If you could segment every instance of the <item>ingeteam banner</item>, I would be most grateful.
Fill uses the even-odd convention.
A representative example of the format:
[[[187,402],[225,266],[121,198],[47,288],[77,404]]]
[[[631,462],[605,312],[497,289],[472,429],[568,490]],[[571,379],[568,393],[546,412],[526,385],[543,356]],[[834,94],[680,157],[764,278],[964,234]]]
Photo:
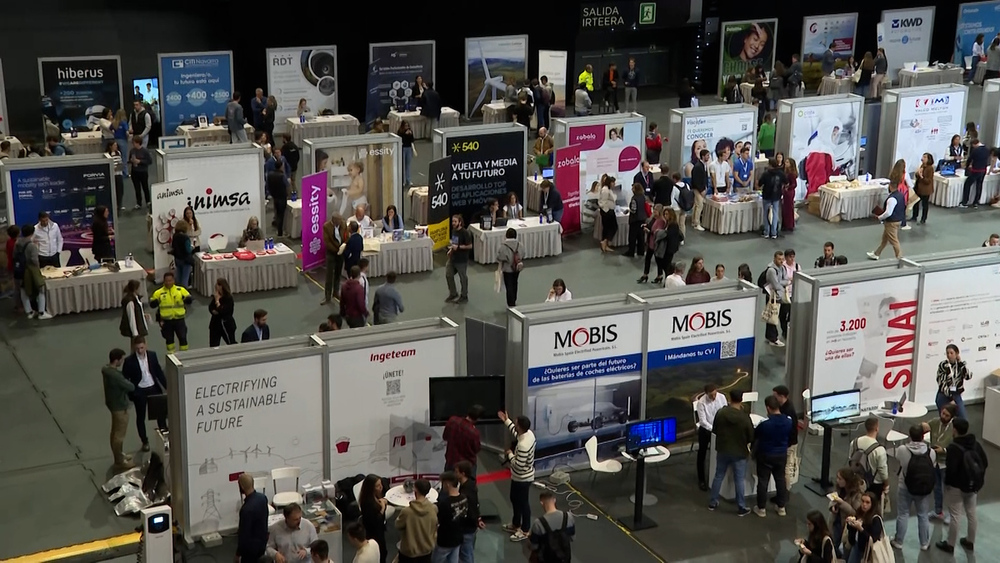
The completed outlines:
[[[897,78],[899,70],[904,63],[929,60],[932,36],[934,27],[935,7],[928,7],[883,11],[881,39],[878,46],[886,50],[886,58],[890,61],[889,68],[889,76],[894,82]]]
[[[120,58],[116,56],[94,57],[38,58],[39,76],[43,114],[47,120],[59,126],[61,131],[67,132],[73,129],[90,129],[96,126],[105,108],[109,108],[114,112],[123,107]]]
[[[232,51],[221,51],[159,55],[159,82],[160,88],[163,134],[170,135],[185,121],[196,121],[200,115],[205,115],[211,123],[213,117],[225,115],[225,108],[231,98],[233,87]]]
[[[370,129],[375,119],[379,117],[385,118],[390,110],[397,105],[405,106],[415,104],[419,91],[417,84],[418,76],[424,81],[433,83],[435,79],[435,65],[436,45],[435,41],[407,42],[370,44],[368,91],[366,110],[366,128]]]

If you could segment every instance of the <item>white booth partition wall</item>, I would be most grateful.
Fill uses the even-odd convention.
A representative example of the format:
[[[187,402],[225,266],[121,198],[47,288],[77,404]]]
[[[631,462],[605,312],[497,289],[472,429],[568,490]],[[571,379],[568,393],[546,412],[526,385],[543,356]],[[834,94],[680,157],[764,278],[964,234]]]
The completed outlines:
[[[168,355],[167,364],[169,435],[172,442],[169,463],[172,505],[185,538],[192,541],[211,533],[225,533],[237,529],[242,499],[234,476],[245,473],[266,479],[268,495],[272,495],[270,470],[286,467],[300,467],[299,484],[317,484],[329,473],[324,466],[326,396],[324,371],[326,367],[323,342],[315,337],[300,336],[257,343],[193,350]],[[291,490],[289,483],[282,483],[280,490]]]
[[[115,189],[113,160],[105,154],[64,156],[56,158],[32,158],[0,160],[0,218],[7,225],[35,225],[40,212],[46,211],[53,222],[60,226],[64,243],[60,260],[62,266],[77,266],[93,259],[91,229],[95,209],[100,206],[107,208],[109,230],[113,236],[118,224],[118,196]],[[112,251],[115,252],[116,240],[111,236]]]
[[[461,214],[467,223],[481,212],[488,198],[496,198],[503,206],[509,193],[515,193],[519,202],[524,202],[527,179],[527,166],[528,128],[516,123],[497,124],[435,129],[432,133],[432,160],[451,156],[451,185],[450,204],[451,214]]]
[[[984,81],[979,121],[979,137],[985,146],[990,147],[995,146],[1000,139],[1000,79],[992,79]]]
[[[647,305],[646,355],[646,375],[643,389],[645,418],[675,417],[677,422],[677,448],[686,450],[697,441],[697,428],[692,405],[703,393],[706,384],[715,384],[722,392],[755,390],[757,378],[757,352],[756,343],[760,322],[761,293],[757,286],[744,282],[732,282],[691,286],[675,290],[655,290],[634,294],[636,298]]]
[[[747,104],[730,105],[676,109],[671,109],[665,137],[667,140],[667,158],[660,161],[669,164],[671,170],[678,171],[686,178],[690,178],[692,159],[697,157],[702,149],[710,150],[714,161],[718,150],[729,148],[730,158],[735,157],[733,149],[736,143],[751,143],[751,155],[757,155],[757,107]]]
[[[892,89],[886,91],[882,98],[877,157],[877,164],[874,176],[887,177],[896,160],[905,159],[907,173],[913,174],[919,166],[923,153],[929,153],[935,157],[935,162],[942,157],[954,134],[964,134],[966,109],[968,100],[968,86],[956,84],[944,84],[932,86]]]
[[[645,339],[644,306],[631,296],[621,294],[559,303],[548,303],[508,309],[508,327],[506,401],[510,416],[523,414],[529,418],[536,440],[535,469],[546,475],[557,469],[586,467],[589,461],[583,444],[595,434],[599,441],[599,458],[617,456],[617,447],[624,441],[626,424],[642,417],[643,346]]]
[[[783,153],[794,160],[800,171],[796,199],[804,199],[806,194],[807,169],[823,170],[822,178],[816,179],[815,191],[832,176],[846,175],[850,180],[857,177],[859,168],[864,107],[864,97],[852,94],[841,94],[815,97],[783,99],[779,101],[774,151]],[[820,166],[806,166],[814,159],[826,164]]]
[[[327,448],[330,479],[335,481],[362,473],[375,473],[395,483],[409,479],[422,478],[436,481],[445,464],[445,444],[441,435],[442,428],[430,427],[429,379],[433,377],[455,377],[459,372],[457,325],[449,319],[443,317],[319,334],[318,338],[325,342],[329,353],[325,360],[329,376],[327,392],[329,408]]]
[[[296,179],[300,194],[302,177],[319,172],[328,171],[327,209],[329,214],[336,212],[345,217],[350,216],[357,205],[368,205],[368,214],[373,220],[380,221],[388,205],[396,205],[402,217],[404,201],[402,190],[402,141],[397,135],[390,133],[353,135],[303,140],[301,161]]]

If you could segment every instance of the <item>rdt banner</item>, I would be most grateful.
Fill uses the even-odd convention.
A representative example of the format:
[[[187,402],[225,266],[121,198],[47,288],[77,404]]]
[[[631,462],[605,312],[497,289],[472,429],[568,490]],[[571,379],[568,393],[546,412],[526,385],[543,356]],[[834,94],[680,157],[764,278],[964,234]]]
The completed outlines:
[[[302,208],[301,218],[302,224],[302,271],[308,271],[323,265],[325,258],[325,248],[323,230],[327,215],[327,193],[329,174],[324,171],[305,176],[302,180],[301,204]]]
[[[451,209],[453,214],[462,214],[468,224],[482,209],[488,199],[493,198],[503,202],[509,193],[514,193],[519,201],[523,201],[526,178],[525,164],[526,144],[526,128],[518,127],[507,131],[497,132],[485,132],[460,136],[448,136],[445,141],[445,153],[452,156],[451,185]]]
[[[451,192],[452,162],[452,157],[448,156],[431,162],[428,171],[428,202],[427,219],[428,235],[433,241],[433,247],[435,251],[446,247],[450,241]]]
[[[205,115],[210,122],[217,116],[224,116],[226,106],[232,97],[233,85],[232,52],[228,51],[212,52],[165,54],[159,54],[159,83],[160,87],[163,134],[171,135],[184,122],[196,122],[200,115]]]
[[[338,97],[337,92],[337,46],[321,46],[317,47],[279,48],[267,50],[268,94],[275,96],[278,106],[275,116],[275,132],[284,132],[288,130],[287,118],[297,116],[296,111],[300,100],[304,99],[312,114],[320,115],[325,109],[337,114]]]
[[[555,150],[555,167],[554,176],[555,188],[561,197],[563,204],[563,214],[560,222],[564,234],[573,234],[581,231],[581,194],[579,186],[580,176],[580,164],[581,158],[580,145],[573,145]],[[534,203],[540,207],[539,202]]]
[[[420,94],[417,78],[433,83],[435,79],[435,61],[436,43],[432,41],[417,41],[411,42],[370,44],[369,71],[368,84],[369,88],[366,109],[366,129],[370,129],[376,118],[385,118],[390,110],[397,106],[413,106]]]
[[[75,129],[91,129],[96,127],[106,107],[114,112],[123,107],[120,57],[116,56],[98,57],[38,58],[39,74],[43,114],[47,120],[57,125],[63,133]]]
[[[885,50],[887,59],[897,63],[889,65],[888,73],[892,81],[896,81],[902,63],[909,61],[923,61],[929,59],[934,23],[935,7],[929,7],[882,11],[881,40],[878,45]]]

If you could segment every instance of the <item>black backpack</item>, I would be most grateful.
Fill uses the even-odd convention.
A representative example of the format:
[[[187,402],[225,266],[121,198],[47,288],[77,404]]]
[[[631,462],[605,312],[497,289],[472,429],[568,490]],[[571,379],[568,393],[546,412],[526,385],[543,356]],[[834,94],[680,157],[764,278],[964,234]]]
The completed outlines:
[[[571,559],[571,539],[567,532],[568,520],[568,514],[563,511],[563,519],[561,529],[553,530],[550,526],[544,515],[540,519],[541,524],[545,531],[546,542],[541,545],[539,561],[542,563],[570,563]]]
[[[933,492],[936,482],[936,475],[935,468],[930,456],[929,448],[924,454],[920,455],[912,454],[906,468],[906,474],[904,480],[907,491],[913,496],[924,496]]]
[[[685,182],[677,185],[677,189],[679,190],[678,202],[681,209],[684,213],[691,211],[694,205],[695,199],[694,193],[690,186]]]
[[[23,279],[25,274],[27,264],[26,253],[26,249],[27,245],[17,245],[14,250],[13,259],[14,275],[15,279]]]
[[[966,483],[959,487],[963,492],[970,493],[976,493],[980,491],[984,485],[985,469],[983,461],[980,457],[978,450],[975,446],[969,449],[957,444],[954,444],[963,452],[963,465],[962,479]]]
[[[758,277],[757,284],[761,289],[762,293],[766,296],[769,296],[766,288],[768,283],[766,273],[767,275],[767,269],[771,266],[767,266],[769,267],[761,271]]]

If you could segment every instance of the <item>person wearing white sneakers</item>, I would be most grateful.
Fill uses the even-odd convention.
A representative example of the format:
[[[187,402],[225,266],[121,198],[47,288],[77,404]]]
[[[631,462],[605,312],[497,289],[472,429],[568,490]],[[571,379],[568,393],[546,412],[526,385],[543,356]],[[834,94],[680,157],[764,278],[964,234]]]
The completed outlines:
[[[895,537],[890,542],[895,549],[902,549],[908,526],[911,502],[915,507],[918,525],[918,533],[921,550],[925,551],[929,550],[931,532],[929,523],[930,505],[936,482],[936,453],[924,440],[924,431],[920,425],[913,425],[908,432],[910,441],[897,447],[895,451],[895,456],[899,462],[899,476],[896,527]]]
[[[530,429],[531,425],[529,418],[523,415],[518,416],[515,420],[510,419],[506,412],[500,411],[498,416],[516,442],[515,450],[506,450],[504,456],[505,462],[509,462],[511,474],[510,495],[513,511],[512,524],[504,526],[504,531],[511,533],[510,541],[522,541],[528,538],[528,534],[532,523],[529,495],[531,485],[534,480],[535,443],[535,436]]]
[[[906,207],[903,195],[899,190],[900,185],[905,185],[903,178],[905,174],[905,164],[903,160],[897,160],[890,175],[889,194],[885,201],[883,212],[877,216],[883,226],[883,232],[880,244],[875,251],[866,253],[870,260],[878,260],[882,252],[887,245],[891,245],[897,259],[902,257],[902,252],[899,241],[898,234],[901,222],[905,219]]]
[[[776,300],[779,304],[785,301],[785,297],[790,286],[791,282],[784,267],[784,252],[779,250],[774,253],[772,263],[767,266],[764,273],[764,278],[766,282],[763,287],[768,299]],[[773,346],[781,347],[785,344],[779,339],[778,328],[777,324],[766,323],[765,337],[769,344]]]
[[[757,492],[757,503],[753,510],[756,515],[763,518],[766,514],[767,489],[772,475],[775,482],[776,494],[777,516],[786,516],[785,506],[788,498],[788,487],[786,481],[786,467],[790,437],[795,420],[781,412],[781,405],[775,395],[768,395],[764,401],[768,417],[757,426],[754,433],[754,450],[756,454]]]
[[[35,229],[33,225],[24,225],[21,230],[21,238],[16,243],[14,249],[14,278],[21,280],[21,298],[27,317],[45,320],[53,318],[46,308],[45,278],[41,273],[39,251],[34,236]],[[32,299],[38,307],[32,310]]]

